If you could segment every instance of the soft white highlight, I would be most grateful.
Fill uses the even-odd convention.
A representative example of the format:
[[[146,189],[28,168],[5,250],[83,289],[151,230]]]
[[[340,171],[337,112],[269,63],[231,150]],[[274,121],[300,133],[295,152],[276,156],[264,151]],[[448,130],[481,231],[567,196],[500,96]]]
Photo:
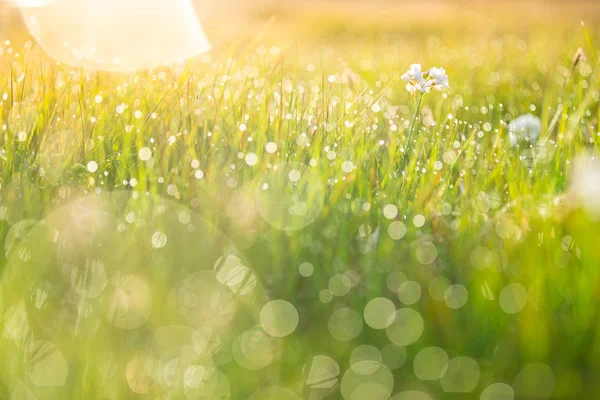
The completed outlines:
[[[540,119],[530,114],[522,115],[510,122],[508,126],[510,144],[514,146],[521,141],[526,140],[533,142],[537,141],[541,130],[541,124]]]
[[[89,69],[115,71],[129,71],[153,68],[178,62],[195,55],[208,51],[210,46],[190,0],[14,0],[19,5],[25,21],[32,35],[52,58],[60,62]]]
[[[589,155],[582,155],[575,160],[571,175],[570,185],[572,193],[582,207],[590,216],[596,220],[600,220],[600,161]]]

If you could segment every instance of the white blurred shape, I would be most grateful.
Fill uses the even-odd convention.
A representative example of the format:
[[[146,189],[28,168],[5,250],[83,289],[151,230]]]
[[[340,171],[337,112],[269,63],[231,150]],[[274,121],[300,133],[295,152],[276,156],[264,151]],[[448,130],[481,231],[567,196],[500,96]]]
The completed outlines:
[[[600,221],[600,161],[588,155],[582,155],[576,159],[572,170],[570,183],[572,192],[581,205],[592,218]]]
[[[522,140],[528,140],[531,142],[535,142],[539,137],[541,129],[541,120],[531,114],[526,114],[518,117],[510,122],[508,126],[509,136],[511,145],[514,146]]]
[[[12,0],[8,3],[16,7],[39,7],[44,6],[50,4],[50,3],[55,0]]]
[[[195,12],[191,0],[14,0],[20,8],[26,23],[32,35],[48,53],[51,57],[60,62],[93,70],[128,71],[153,68],[178,62],[190,57],[210,50],[210,46]]]

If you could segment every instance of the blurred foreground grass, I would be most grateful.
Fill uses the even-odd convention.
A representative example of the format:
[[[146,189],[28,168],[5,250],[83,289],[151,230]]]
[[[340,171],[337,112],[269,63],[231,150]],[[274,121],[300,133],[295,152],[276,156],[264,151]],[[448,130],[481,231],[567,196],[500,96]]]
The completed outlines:
[[[4,43],[0,51],[0,227],[2,282],[0,360],[2,392],[7,399],[119,398],[298,399],[596,399],[600,394],[600,267],[597,145],[600,104],[597,24],[600,12],[594,2],[544,5],[540,3],[443,6],[316,6],[307,10],[281,6],[256,13],[247,24],[207,21],[207,32],[215,31],[216,51],[180,66],[130,74],[92,72],[54,64],[31,42]],[[447,68],[452,91],[427,95],[410,144],[405,142],[416,103],[398,77],[414,62]],[[541,118],[540,139],[510,146],[507,123],[527,112]],[[572,63],[578,47],[587,59]]]

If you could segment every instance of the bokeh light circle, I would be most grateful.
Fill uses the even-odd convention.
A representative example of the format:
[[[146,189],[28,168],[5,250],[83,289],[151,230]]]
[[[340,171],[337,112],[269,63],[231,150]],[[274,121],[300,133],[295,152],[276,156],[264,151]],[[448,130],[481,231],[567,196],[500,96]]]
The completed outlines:
[[[386,329],[387,336],[391,342],[401,346],[407,346],[417,341],[423,332],[424,328],[424,320],[419,312],[410,308],[403,308],[396,311],[393,321]]]
[[[298,325],[299,317],[297,310],[291,303],[283,300],[273,300],[265,305],[260,312],[260,321],[262,326],[269,335],[276,337],[283,337],[292,333]]]
[[[364,313],[365,322],[373,329],[384,329],[390,325],[394,320],[396,308],[391,300],[380,297],[372,300],[365,306]]]
[[[307,166],[293,162],[285,162],[277,165],[270,169],[264,171],[259,178],[255,191],[256,204],[260,214],[266,222],[276,228],[291,231],[301,229],[310,224],[319,216],[324,205],[325,191],[325,186],[318,173]]]
[[[258,323],[261,308],[268,304],[267,297],[250,266],[227,238],[211,225],[185,208],[157,196],[123,192],[81,196],[52,212],[43,220],[18,222],[5,241],[8,259],[1,281],[3,324],[0,348],[5,356],[0,359],[6,389],[12,392],[30,393],[37,398],[67,398],[81,390],[84,374],[118,398],[155,393],[158,397],[233,398],[241,390],[229,381],[229,374],[244,373],[246,388],[266,384],[277,385],[283,348],[282,339],[267,333]],[[222,362],[229,363],[226,377],[220,369]],[[267,378],[259,372],[267,366],[271,372]],[[278,335],[286,327],[275,325]]]

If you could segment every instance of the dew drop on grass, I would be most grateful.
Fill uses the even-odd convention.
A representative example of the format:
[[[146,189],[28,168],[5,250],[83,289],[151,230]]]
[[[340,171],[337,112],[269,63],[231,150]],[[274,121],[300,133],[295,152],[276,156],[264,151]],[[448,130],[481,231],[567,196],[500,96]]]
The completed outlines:
[[[98,170],[98,166],[97,162],[93,161],[89,161],[87,165],[87,170],[92,173],[96,172]]]
[[[48,342],[38,341],[33,343],[29,349],[31,356],[29,363],[28,379],[37,387],[58,387],[62,386],[66,383],[69,373],[68,365],[63,354],[54,343]]]
[[[352,288],[352,284],[350,278],[344,274],[336,274],[329,280],[328,288],[333,295],[339,297],[344,296],[349,293],[350,289]]]
[[[258,370],[266,367],[279,359],[281,355],[283,345],[281,339],[268,334],[261,326],[254,326],[241,334],[235,339],[232,348],[233,357],[238,364],[242,367],[249,370]]]
[[[139,158],[143,161],[147,161],[151,159],[152,155],[152,153],[151,149],[147,147],[144,147],[140,149],[138,153]]]
[[[429,294],[431,298],[437,301],[443,301],[445,298],[445,293],[447,289],[451,286],[451,282],[447,278],[443,277],[437,277],[429,282]]]
[[[166,234],[158,230],[153,233],[151,241],[152,241],[152,247],[156,249],[158,249],[162,248],[166,246],[168,240]]]
[[[314,389],[325,389],[334,387],[338,381],[340,373],[340,368],[336,361],[329,357],[324,355],[315,356],[305,364],[302,370],[302,374],[304,378],[304,382],[307,387]]]
[[[245,161],[248,166],[252,166],[256,165],[258,161],[258,157],[253,153],[247,153],[245,157]]]
[[[449,358],[446,351],[438,347],[427,347],[420,350],[414,358],[413,365],[414,373],[419,379],[427,381],[432,381],[440,379],[446,372],[448,366]]]
[[[401,346],[391,343],[384,347],[381,351],[382,357],[382,361],[384,365],[391,370],[395,370],[403,366],[407,359],[407,351],[405,347]]]
[[[191,219],[191,215],[188,211],[184,210],[178,214],[178,219],[181,224],[186,224],[190,223]]]
[[[349,308],[342,308],[337,310],[330,316],[328,324],[329,331],[333,338],[339,341],[346,342],[355,339],[362,332],[362,319],[359,313]]]
[[[288,177],[290,181],[295,183],[299,181],[301,177],[301,173],[297,169],[293,169],[288,173]]]
[[[418,245],[416,252],[416,257],[418,261],[422,264],[427,265],[431,264],[437,259],[438,253],[436,246],[430,242],[423,242]]]
[[[403,238],[406,234],[407,229],[404,223],[400,221],[393,221],[388,227],[388,234],[392,240],[399,240]]]
[[[307,262],[303,262],[299,267],[299,271],[300,275],[304,277],[311,277],[314,271],[314,267],[311,263]]]
[[[446,203],[442,205],[440,211],[442,215],[447,216],[451,214],[452,212],[452,205],[448,203]]]
[[[451,165],[455,163],[457,159],[457,156],[455,151],[451,150],[450,151],[446,151],[443,155],[443,160],[447,165]]]
[[[344,161],[342,164],[341,168],[344,173],[350,173],[352,172],[354,168],[354,163],[353,165],[352,161]]]
[[[222,284],[226,286],[234,293],[241,295],[245,295],[251,292],[256,287],[257,281],[256,276],[248,267],[247,268],[239,257],[230,254],[219,258],[215,264],[216,279]]]
[[[472,392],[478,385],[480,377],[480,368],[477,362],[473,358],[461,356],[453,358],[449,361],[447,371],[441,379],[440,381],[444,391],[450,393],[465,393]]]
[[[360,345],[354,349],[350,355],[349,362],[353,370],[361,375],[368,375],[374,373],[380,366],[382,359],[381,352],[375,347],[371,345]]]
[[[116,113],[120,115],[123,114],[128,107],[126,104],[121,104],[116,107]]]
[[[406,274],[400,271],[396,271],[389,274],[386,283],[387,289],[394,293],[398,293],[401,284],[405,282],[407,278]]]
[[[138,277],[133,275],[127,275],[118,279],[113,285],[107,296],[103,297],[104,307],[107,320],[118,328],[128,330],[137,329],[146,323],[150,316],[152,309],[152,299],[150,289],[146,283]]]
[[[266,304],[262,309],[260,313],[260,321],[263,328],[268,334],[274,337],[285,337],[292,333],[298,325],[299,321],[299,316],[295,307],[290,303],[284,300],[275,300]]]
[[[384,216],[388,219],[394,219],[398,214],[398,210],[396,206],[392,204],[389,204],[384,207],[383,212]]]
[[[272,154],[276,152],[277,150],[277,144],[273,142],[268,142],[265,146],[267,153]]]
[[[413,218],[413,223],[416,227],[420,228],[421,227],[425,224],[425,218],[423,215],[419,214]]]
[[[501,308],[505,313],[510,314],[514,314],[518,313],[523,310],[527,302],[528,293],[526,288],[522,284],[518,283],[510,283],[504,287],[500,293],[498,300]]]
[[[107,276],[104,264],[100,259],[86,259],[84,264],[73,268],[71,272],[71,284],[73,289],[84,298],[92,299],[98,297],[104,289],[107,283]]]
[[[424,322],[420,313],[413,309],[409,308],[403,308],[396,311],[393,321],[386,329],[386,334],[391,342],[401,346],[407,346],[417,341],[420,337],[424,329]]]
[[[372,300],[367,304],[364,310],[364,315],[365,321],[372,329],[385,329],[393,322],[396,309],[392,301],[386,298],[379,297]]]
[[[407,305],[411,305],[417,303],[421,297],[421,291],[422,293],[421,287],[418,282],[412,281],[406,281],[401,284],[398,289],[398,298],[403,304]]]
[[[360,399],[379,400],[384,400],[388,399],[393,389],[394,383],[393,375],[385,365],[379,364],[378,368],[367,369],[357,368],[353,365],[347,370],[342,379],[340,389],[342,395],[345,400],[356,400]],[[360,370],[357,373],[356,369]]]
[[[324,303],[328,303],[332,301],[333,297],[333,296],[332,292],[328,289],[324,289],[319,292],[319,297],[320,301]]]
[[[351,287],[356,287],[360,282],[361,278],[358,272],[357,272],[353,270],[349,270],[344,272],[344,274],[349,280]]]
[[[452,309],[457,309],[463,307],[467,303],[468,299],[468,291],[466,287],[460,284],[454,284],[447,288],[444,293],[444,299],[448,307]]]
[[[296,163],[282,163],[264,172],[257,182],[255,192],[255,197],[257,208],[262,218],[275,228],[287,231],[292,231],[300,229],[312,223],[320,214],[324,204],[325,192],[325,186],[321,179],[320,174],[306,166]]]
[[[486,387],[483,391],[480,396],[480,400],[515,400],[514,392],[511,386],[507,384],[503,383],[493,383]]]
[[[149,392],[154,379],[153,375],[156,367],[156,360],[149,354],[142,353],[135,356],[126,364],[125,373],[126,379],[130,389],[135,393],[140,394],[145,394]]]
[[[552,370],[548,365],[541,363],[532,363],[524,367],[515,378],[512,385],[517,398],[527,398],[546,399],[551,396],[555,385],[555,378]]]

